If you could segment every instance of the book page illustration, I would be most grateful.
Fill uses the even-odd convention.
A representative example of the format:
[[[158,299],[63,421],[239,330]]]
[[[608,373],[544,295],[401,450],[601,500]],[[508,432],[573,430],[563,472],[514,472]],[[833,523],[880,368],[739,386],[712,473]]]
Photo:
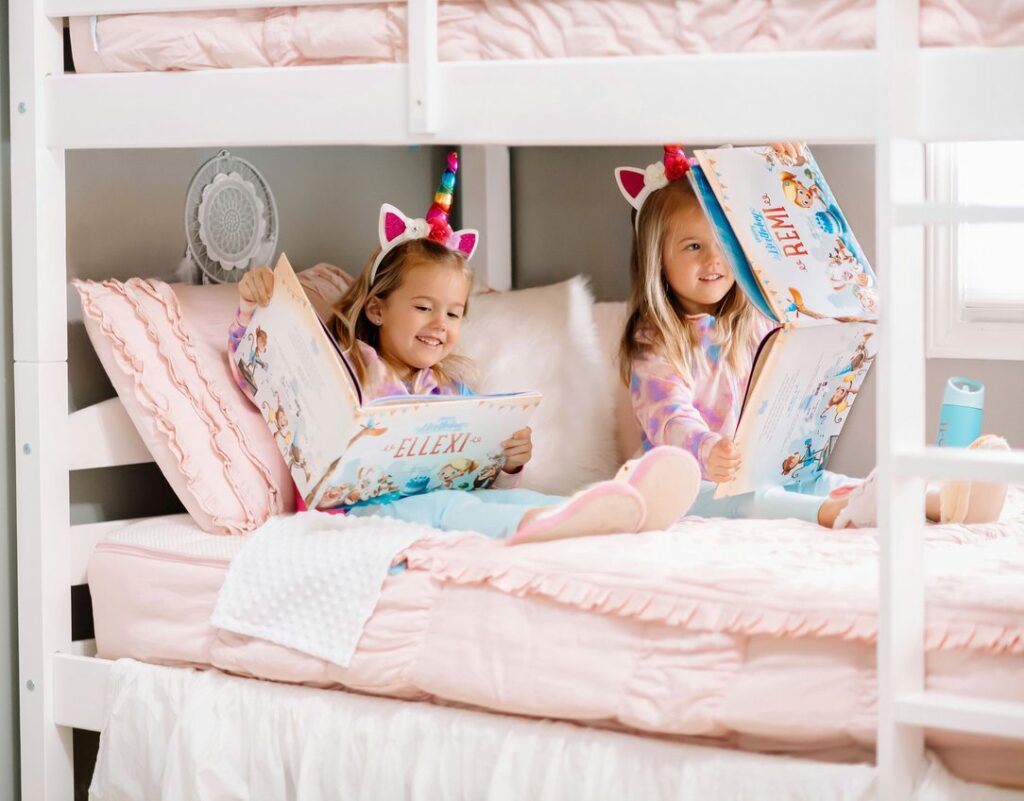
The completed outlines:
[[[735,481],[719,485],[714,497],[722,498],[772,486],[791,487],[815,481],[826,467],[839,434],[877,352],[877,338],[873,323],[853,323],[807,328],[791,328],[778,331],[770,347],[761,357],[768,360],[757,368],[757,381],[748,391],[735,440],[744,460]]]
[[[257,309],[235,356],[236,361],[255,391],[254,401],[262,412],[299,490],[304,494],[324,476],[337,456],[343,452],[352,434],[358,409],[355,392],[335,349],[286,259],[283,255],[275,269],[274,292],[269,304]]]

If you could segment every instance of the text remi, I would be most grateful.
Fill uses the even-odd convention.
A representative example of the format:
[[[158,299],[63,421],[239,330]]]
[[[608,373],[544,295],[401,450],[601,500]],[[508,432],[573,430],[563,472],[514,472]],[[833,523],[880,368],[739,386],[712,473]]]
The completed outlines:
[[[783,253],[789,257],[799,257],[808,255],[806,248],[802,242],[799,233],[790,221],[788,213],[784,207],[777,207],[769,208],[765,207],[764,215],[771,223],[772,232],[782,247]]]

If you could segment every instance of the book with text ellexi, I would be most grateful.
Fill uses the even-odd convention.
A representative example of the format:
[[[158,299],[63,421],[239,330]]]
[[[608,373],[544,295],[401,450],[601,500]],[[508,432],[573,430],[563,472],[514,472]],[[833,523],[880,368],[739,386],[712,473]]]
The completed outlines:
[[[718,485],[716,499],[774,486],[790,486],[812,482],[824,471],[839,435],[877,351],[877,292],[875,275],[808,148],[796,160],[763,146],[694,151],[699,165],[690,171],[690,180],[708,216],[741,289],[762,314],[779,324],[761,343],[755,359],[735,439],[743,463],[734,481]]]
[[[399,395],[364,402],[356,374],[308,300],[287,259],[282,255],[275,269],[274,292],[268,305],[257,308],[234,356],[241,375],[249,382],[253,399],[262,412],[307,507],[323,509],[384,502],[437,489],[473,490],[491,486],[504,464],[501,443],[526,425],[542,396],[531,392],[504,395],[430,396]]]

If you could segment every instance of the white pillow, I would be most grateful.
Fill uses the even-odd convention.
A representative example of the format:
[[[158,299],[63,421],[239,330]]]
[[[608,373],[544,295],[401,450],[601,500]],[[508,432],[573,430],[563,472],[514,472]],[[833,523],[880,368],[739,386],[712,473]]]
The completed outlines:
[[[599,337],[611,375],[610,379],[613,389],[615,424],[619,458],[624,461],[638,455],[641,449],[641,434],[638,422],[633,410],[629,388],[619,375],[618,352],[626,320],[626,304],[622,302],[602,302],[594,305],[594,315]]]
[[[460,353],[474,361],[478,375],[473,387],[480,393],[537,390],[545,397],[531,420],[534,446],[533,457],[523,472],[521,486],[554,495],[570,494],[586,484],[611,477],[619,467],[615,432],[614,395],[608,359],[599,341],[593,313],[593,300],[584,278],[580,276],[551,286],[473,296],[462,332]]]

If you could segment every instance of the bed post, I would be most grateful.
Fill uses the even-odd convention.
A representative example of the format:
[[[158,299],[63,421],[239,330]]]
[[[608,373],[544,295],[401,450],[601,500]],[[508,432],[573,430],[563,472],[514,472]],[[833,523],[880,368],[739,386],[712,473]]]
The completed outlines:
[[[472,216],[464,219],[464,226],[480,229],[481,243],[472,263],[479,279],[495,290],[512,289],[511,206],[510,154],[508,147],[495,145],[463,147],[461,153],[462,208],[472,210]]]
[[[409,130],[416,134],[432,134],[437,131],[439,116],[438,101],[440,94],[438,90],[438,21],[437,0],[407,0],[406,7],[408,59],[408,88]]]
[[[896,469],[900,455],[923,452],[925,395],[924,322],[924,228],[916,225],[897,226],[897,212],[904,205],[922,202],[925,190],[924,147],[919,139],[919,9],[917,0],[879,0],[876,13],[878,118],[875,148],[877,263],[880,280],[880,347],[876,441],[879,494],[879,630],[877,651],[878,703],[877,757],[880,801],[911,799],[923,760],[923,729],[900,721],[897,708],[901,697],[924,690],[924,602],[922,502],[925,486],[923,478]]]
[[[72,731],[54,724],[53,655],[71,647],[69,493],[67,435],[67,366],[65,200],[64,152],[48,148],[45,78],[63,71],[62,19],[45,17],[43,0],[19,0],[10,5],[12,243],[17,514],[21,797],[35,801],[70,801],[73,797]]]

